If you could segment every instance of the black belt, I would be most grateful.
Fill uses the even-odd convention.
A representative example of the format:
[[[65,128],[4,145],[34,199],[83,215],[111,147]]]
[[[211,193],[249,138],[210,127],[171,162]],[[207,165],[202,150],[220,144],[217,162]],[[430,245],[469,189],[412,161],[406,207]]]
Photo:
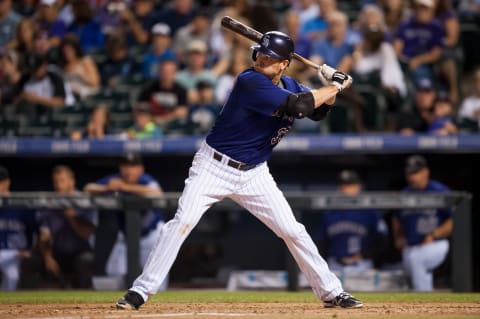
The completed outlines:
[[[257,165],[248,165],[244,163],[235,161],[235,160],[230,159],[227,161],[227,165],[236,169],[243,171],[247,171],[255,167]],[[218,161],[221,162],[223,157],[223,155],[217,152],[214,152],[213,154],[213,158]]]

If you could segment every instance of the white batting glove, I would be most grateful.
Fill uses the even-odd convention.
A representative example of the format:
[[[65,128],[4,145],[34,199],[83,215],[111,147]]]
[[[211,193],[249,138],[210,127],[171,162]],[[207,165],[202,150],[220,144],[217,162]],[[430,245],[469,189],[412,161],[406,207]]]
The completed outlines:
[[[331,81],[334,74],[334,73],[338,71],[334,68],[326,64],[322,64],[319,70],[318,74],[319,78],[323,77],[329,81]]]
[[[338,90],[340,92],[349,87],[350,87],[353,82],[353,78],[349,75],[345,73],[337,71],[332,75],[332,79],[331,84],[335,86]]]

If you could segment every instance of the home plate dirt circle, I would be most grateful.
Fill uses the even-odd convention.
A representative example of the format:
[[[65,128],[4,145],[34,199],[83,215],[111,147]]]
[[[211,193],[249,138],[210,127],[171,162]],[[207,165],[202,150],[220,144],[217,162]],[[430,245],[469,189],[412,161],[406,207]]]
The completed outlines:
[[[154,302],[145,304],[140,311],[117,310],[113,304],[88,303],[75,304],[4,304],[0,306],[0,318],[25,319],[60,319],[96,319],[100,318],[117,319],[133,318],[137,319],[174,318],[183,318],[187,319],[196,318],[208,319],[233,318],[252,319],[256,318],[269,319],[285,319],[342,318],[348,319],[363,318],[444,318],[448,317],[463,318],[480,318],[480,302],[402,302],[394,303],[390,302],[384,303],[377,302],[367,303],[362,309],[342,309],[338,308],[328,309],[317,303],[167,303]]]

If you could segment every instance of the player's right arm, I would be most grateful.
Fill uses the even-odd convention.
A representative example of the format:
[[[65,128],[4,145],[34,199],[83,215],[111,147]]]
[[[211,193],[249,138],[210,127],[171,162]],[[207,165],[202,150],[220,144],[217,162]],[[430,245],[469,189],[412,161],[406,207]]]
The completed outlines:
[[[84,191],[91,194],[98,194],[110,191],[108,187],[108,185],[102,185],[94,183],[89,183],[84,187]]]

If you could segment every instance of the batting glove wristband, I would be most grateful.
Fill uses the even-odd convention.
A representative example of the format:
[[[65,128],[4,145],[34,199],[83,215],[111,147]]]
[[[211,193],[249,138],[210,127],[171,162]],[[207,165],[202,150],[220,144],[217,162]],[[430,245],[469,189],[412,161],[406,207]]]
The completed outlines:
[[[335,86],[338,90],[340,92],[347,88],[351,85],[353,81],[352,77],[347,74],[342,72],[336,71],[332,76],[331,84]]]
[[[319,70],[318,75],[321,80],[322,77],[330,81],[333,79],[333,74],[334,76],[335,72],[339,72],[336,69],[326,64],[322,64]]]

